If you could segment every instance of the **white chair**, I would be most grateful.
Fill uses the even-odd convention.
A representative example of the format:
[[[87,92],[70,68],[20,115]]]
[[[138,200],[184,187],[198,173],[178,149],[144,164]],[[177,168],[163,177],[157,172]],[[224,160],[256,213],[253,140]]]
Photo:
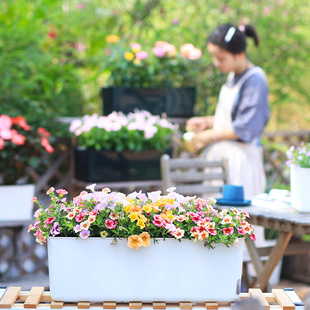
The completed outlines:
[[[220,187],[226,182],[225,161],[211,161],[201,158],[170,158],[169,155],[165,154],[161,156],[161,173],[163,185],[163,193],[170,187],[176,187],[176,192],[185,195],[196,196],[217,196],[220,191]]]

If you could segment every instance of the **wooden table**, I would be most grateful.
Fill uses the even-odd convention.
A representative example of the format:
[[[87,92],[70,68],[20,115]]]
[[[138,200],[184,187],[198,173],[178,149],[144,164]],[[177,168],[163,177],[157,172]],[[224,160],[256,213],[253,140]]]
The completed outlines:
[[[303,235],[310,234],[310,213],[299,213],[292,208],[279,208],[250,206],[242,208],[249,213],[250,217],[248,220],[249,223],[280,231],[275,246],[272,248],[263,248],[257,249],[254,243],[250,239],[247,243],[247,247],[257,275],[257,277],[251,285],[251,287],[258,288],[264,291],[268,283],[268,281],[274,269],[283,255],[292,255],[301,253],[310,252],[310,242],[304,242],[289,244],[290,239],[294,235],[300,236]],[[269,257],[264,266],[259,257],[269,255]]]
[[[223,309],[249,309],[253,310],[258,309],[284,309],[288,310],[299,309],[304,309],[305,306],[293,289],[275,289],[270,293],[264,293],[259,289],[249,289],[249,293],[241,293],[238,301],[221,303],[215,301],[209,302],[193,303],[189,301],[177,301],[174,303],[166,303],[165,301],[157,302],[144,303],[136,301],[132,302],[103,301],[94,303],[86,301],[67,303],[69,302],[56,301],[52,300],[50,292],[45,292],[43,287],[34,287],[28,292],[23,292],[20,287],[9,287],[7,288],[0,288],[0,309],[22,309],[26,308],[31,309],[45,310],[54,309],[66,309],[70,310],[83,309],[90,309],[94,310],[107,309],[114,309],[121,308],[122,310],[137,309],[151,309],[188,310]],[[245,302],[247,303],[241,307],[241,306]]]

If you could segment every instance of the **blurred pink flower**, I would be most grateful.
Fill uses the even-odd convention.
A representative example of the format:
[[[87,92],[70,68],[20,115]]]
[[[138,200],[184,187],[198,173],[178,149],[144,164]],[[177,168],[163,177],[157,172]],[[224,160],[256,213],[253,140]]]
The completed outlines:
[[[148,53],[145,51],[140,51],[136,53],[135,56],[136,58],[142,60],[147,58],[148,57]]]
[[[153,51],[155,55],[156,56],[161,58],[165,56],[166,52],[165,48],[161,47],[155,47],[154,46]]]
[[[85,45],[83,43],[77,42],[75,44],[76,51],[77,50],[81,52],[85,50]]]
[[[84,8],[85,7],[85,3],[78,3],[76,6],[76,8],[80,10]]]
[[[175,18],[172,20],[172,24],[176,26],[177,25],[179,24],[179,19]]]

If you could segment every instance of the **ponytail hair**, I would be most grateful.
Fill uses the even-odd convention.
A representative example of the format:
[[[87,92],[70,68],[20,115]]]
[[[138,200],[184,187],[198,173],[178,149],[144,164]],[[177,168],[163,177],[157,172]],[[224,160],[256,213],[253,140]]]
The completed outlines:
[[[249,24],[245,25],[241,25],[237,27],[231,24],[224,24],[214,29],[208,39],[208,42],[218,46],[223,49],[233,54],[238,54],[246,51],[247,42],[246,41],[246,37],[252,38],[256,47],[258,47],[259,43],[259,38],[255,29],[252,25]]]

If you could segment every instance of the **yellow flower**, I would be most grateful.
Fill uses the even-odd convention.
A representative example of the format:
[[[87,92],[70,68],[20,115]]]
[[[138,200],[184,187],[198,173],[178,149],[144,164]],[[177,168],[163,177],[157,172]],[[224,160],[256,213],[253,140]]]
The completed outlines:
[[[160,200],[158,200],[158,205],[161,207],[165,205],[171,205],[173,204],[175,200],[170,198],[163,198]]]
[[[143,242],[143,246],[147,247],[150,246],[150,242],[151,238],[149,234],[150,233],[144,232],[139,235],[141,238]]]
[[[128,244],[127,242],[128,247],[138,250],[140,246],[143,246],[143,242],[142,238],[138,235],[131,235],[128,239]]]
[[[136,58],[133,60],[134,65],[139,66],[141,64],[141,60]]]
[[[134,54],[130,52],[125,52],[124,56],[127,61],[132,61],[134,58]]]
[[[102,238],[106,238],[108,235],[109,234],[105,231],[101,231],[100,234],[100,235]]]
[[[107,43],[115,43],[119,42],[120,39],[121,38],[116,35],[109,35],[105,38]]]
[[[139,219],[139,213],[137,212],[131,212],[129,216],[128,216],[131,220],[132,222],[138,219]]]
[[[147,222],[147,218],[144,217],[146,216],[140,216],[139,220],[137,221],[137,225],[142,229],[146,226],[145,223]]]
[[[143,210],[148,213],[151,213],[153,209],[152,205],[150,204],[145,205],[143,206]]]
[[[169,219],[171,221],[173,220],[175,216],[173,214],[171,210],[166,211],[165,213],[161,213],[160,216],[164,219]]]

